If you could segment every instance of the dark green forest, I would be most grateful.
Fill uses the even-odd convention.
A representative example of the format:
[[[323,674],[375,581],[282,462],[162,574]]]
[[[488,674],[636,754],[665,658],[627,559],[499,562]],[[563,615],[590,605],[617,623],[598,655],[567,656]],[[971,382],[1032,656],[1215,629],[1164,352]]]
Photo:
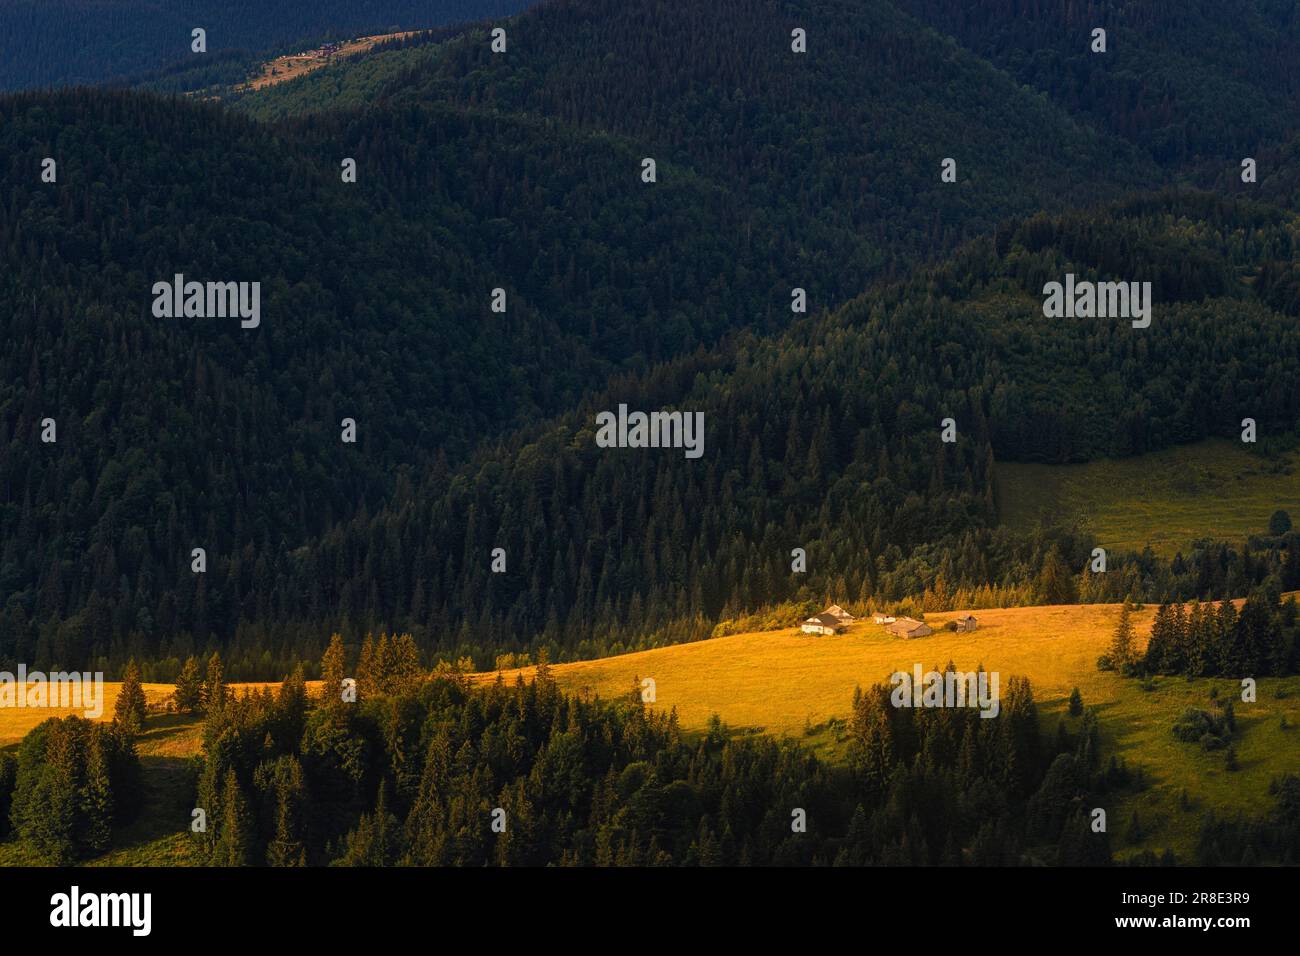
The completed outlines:
[[[899,0],[896,5],[1029,86],[1042,91],[1077,116],[1136,145],[1165,167],[1199,159],[1221,162],[1239,159],[1257,145],[1295,134],[1294,111],[1300,91],[1300,8],[1290,0],[1228,5],[1210,0],[1145,0],[1141,3],[1041,3],[1030,0]],[[1107,30],[1107,53],[1103,59],[1091,52],[1091,33],[1096,27]]]
[[[208,51],[214,54],[236,50],[261,50],[327,32],[340,39],[368,32],[429,27],[515,13],[528,5],[526,0],[318,0],[308,4],[290,0],[169,0],[163,3],[146,0],[9,0],[0,6],[0,37],[5,38],[0,62],[0,91],[103,82],[138,77],[197,58],[191,51],[191,30],[206,29]]]
[[[1270,51],[1230,82],[1216,48],[1194,76],[1176,66],[1208,43],[1223,16],[1204,6],[1122,17],[1111,43],[1139,34],[1149,55],[1121,61],[1143,95],[1127,96],[1098,79],[1114,61],[1086,57],[1069,70],[1100,88],[1109,123],[1080,108],[1080,93],[1010,69],[1015,50],[1056,28],[1031,16],[1016,35],[984,40],[979,18],[955,19],[956,40],[928,27],[942,4],[546,2],[507,23],[511,52],[493,55],[481,26],[404,43],[227,105],[138,91],[77,89],[0,97],[0,323],[0,660],[119,670],[133,656],[153,679],[172,679],[187,656],[222,650],[231,678],[277,678],[339,631],[354,648],[367,632],[411,632],[427,663],[545,647],[556,661],[708,635],[719,620],[822,595],[859,602],[1207,600],[1299,585],[1294,533],[1232,549],[1211,542],[1173,560],[1114,554],[1105,576],[1084,572],[1094,541],[1074,527],[1014,535],[999,525],[993,484],[996,461],[1072,462],[1141,453],[1211,436],[1238,438],[1243,417],[1257,420],[1263,457],[1295,444],[1300,404],[1294,160],[1286,21],[1262,5],[1247,34]],[[703,412],[705,457],[596,448],[593,416],[618,405]],[[1156,309],[1148,330],[1115,319],[1045,319],[1040,288],[1068,271],[1087,278],[1151,281]],[[149,288],[179,272],[191,279],[262,282],[264,323],[250,332],[233,320],[154,318]],[[1242,82],[1264,91],[1248,111],[1223,110]],[[1236,156],[1258,151],[1260,182],[1241,184]],[[808,27],[810,53],[790,53],[791,26]],[[1072,33],[1057,31],[1042,55],[1063,56]],[[808,574],[790,573],[794,547],[807,550]],[[940,160],[957,159],[957,182],[940,181]],[[808,312],[791,312],[791,289],[807,290]],[[658,181],[641,182],[645,156],[657,159]],[[357,160],[357,183],[342,182],[342,159]],[[357,422],[357,444],[341,441],[343,419]],[[41,181],[43,158],[57,160],[57,181]],[[957,442],[940,442],[943,419],[956,421]],[[507,572],[491,571],[492,549],[505,549]],[[192,549],[206,550],[206,572],[191,571]],[[1209,98],[1181,94],[1190,75]]]

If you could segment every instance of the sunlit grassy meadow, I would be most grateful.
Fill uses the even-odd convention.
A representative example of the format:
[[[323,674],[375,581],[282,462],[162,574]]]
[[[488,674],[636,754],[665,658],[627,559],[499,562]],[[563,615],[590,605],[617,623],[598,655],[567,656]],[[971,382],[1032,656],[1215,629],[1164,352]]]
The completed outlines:
[[[1014,530],[1027,531],[1036,522],[1077,522],[1094,533],[1099,544],[1109,550],[1139,551],[1149,545],[1156,554],[1166,557],[1189,552],[1192,542],[1202,537],[1239,544],[1252,534],[1266,534],[1270,517],[1277,509],[1287,510],[1300,525],[1300,462],[1297,455],[1270,460],[1250,453],[1241,442],[1214,439],[1120,460],[1101,460],[1075,465],[1000,463],[996,468],[998,503],[1003,522]]]

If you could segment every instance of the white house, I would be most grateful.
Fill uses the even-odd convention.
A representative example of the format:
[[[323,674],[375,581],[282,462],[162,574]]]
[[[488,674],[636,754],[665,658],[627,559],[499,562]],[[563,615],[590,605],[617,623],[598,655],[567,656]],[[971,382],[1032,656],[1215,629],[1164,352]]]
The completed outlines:
[[[817,634],[836,634],[844,630],[845,626],[835,615],[824,613],[809,618],[803,623],[801,628],[803,632]]]
[[[876,614],[873,618],[873,623],[880,625],[886,625],[895,623],[896,618],[892,616],[888,616],[880,614]]]

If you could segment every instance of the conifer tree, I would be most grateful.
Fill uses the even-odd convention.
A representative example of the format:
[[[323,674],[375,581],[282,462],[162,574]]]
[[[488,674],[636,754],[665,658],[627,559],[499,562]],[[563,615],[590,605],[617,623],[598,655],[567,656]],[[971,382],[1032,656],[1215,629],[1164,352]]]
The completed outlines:
[[[1218,673],[1220,615],[1213,603],[1197,605],[1198,620],[1191,641],[1189,671],[1192,676],[1210,676]]]
[[[220,654],[214,651],[207,662],[206,677],[203,689],[202,702],[204,710],[210,714],[221,711],[227,701],[228,691],[224,678],[224,669]]]
[[[107,751],[107,729],[97,725],[91,729],[81,804],[82,813],[84,817],[83,829],[86,845],[92,852],[102,852],[110,846],[114,807],[109,757]]]
[[[275,770],[276,818],[276,833],[267,850],[267,864],[276,867],[300,867],[306,865],[306,844],[304,839],[305,795],[304,776],[300,762],[294,757],[288,756],[277,762]]]
[[[1073,576],[1063,559],[1058,548],[1054,544],[1044,557],[1036,587],[1039,604],[1064,604],[1073,603],[1076,599]]]
[[[115,706],[114,723],[131,735],[139,734],[143,730],[146,712],[146,701],[140,678],[140,671],[133,657],[127,664]]]
[[[177,679],[173,699],[177,712],[193,714],[199,712],[202,708],[204,695],[201,668],[198,658],[192,655],[187,658]]]
[[[1163,673],[1170,674],[1184,673],[1188,665],[1189,656],[1188,649],[1190,643],[1188,634],[1189,622],[1187,612],[1183,605],[1179,603],[1174,605],[1170,616],[1168,641],[1163,660]]]
[[[330,642],[322,658],[321,666],[322,680],[322,706],[327,712],[336,713],[344,706],[342,699],[342,688],[345,677],[346,657],[341,635],[336,633],[331,636]]]
[[[423,676],[423,669],[421,665],[419,651],[412,634],[408,632],[393,637],[390,647],[391,666],[395,683],[394,692],[405,693],[419,686]]]
[[[1135,659],[1134,640],[1134,634],[1131,618],[1131,604],[1126,600],[1122,605],[1119,618],[1111,645],[1108,653],[1114,663],[1115,667],[1122,672],[1126,667],[1130,667]]]
[[[219,835],[214,856],[214,865],[232,867],[248,865],[251,859],[253,838],[253,825],[247,801],[240,787],[234,769],[229,769],[226,774],[222,794],[223,811]]]
[[[307,712],[307,695],[303,665],[300,663],[282,683],[278,691],[275,704],[277,745],[284,749],[291,749],[297,746],[301,739]]]
[[[1171,607],[1166,604],[1161,604],[1154,617],[1150,637],[1145,653],[1144,666],[1148,673],[1160,674],[1169,673],[1164,666],[1169,655],[1171,638]]]
[[[24,739],[21,750],[12,811],[13,825],[19,836],[44,861],[52,865],[68,865],[77,855],[76,835],[80,789],[79,759],[71,727],[79,718],[54,718],[40,725]]]
[[[359,697],[369,697],[380,693],[380,681],[382,680],[381,663],[377,644],[372,634],[368,633],[362,641],[356,667],[356,678]],[[386,643],[386,639],[382,634],[380,640]],[[340,683],[343,676],[340,671]]]
[[[1219,603],[1215,620],[1211,674],[1233,675],[1235,661],[1234,646],[1238,616],[1235,604],[1230,600],[1225,599]]]

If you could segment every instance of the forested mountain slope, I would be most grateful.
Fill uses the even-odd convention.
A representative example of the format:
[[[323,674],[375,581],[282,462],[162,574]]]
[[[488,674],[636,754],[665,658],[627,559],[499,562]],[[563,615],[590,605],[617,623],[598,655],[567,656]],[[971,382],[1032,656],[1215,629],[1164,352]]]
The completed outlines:
[[[830,316],[800,324],[777,338],[744,338],[724,357],[679,363],[643,380],[622,382],[544,435],[481,455],[452,479],[429,480],[367,522],[351,522],[324,537],[297,587],[327,589],[330,571],[350,561],[339,597],[360,626],[400,626],[475,648],[536,636],[587,653],[609,647],[621,629],[679,637],[700,633],[697,624],[795,595],[804,584],[817,593],[890,601],[934,587],[1028,586],[1032,595],[1048,548],[1061,544],[1064,575],[1083,567],[1091,545],[1082,539],[1047,542],[996,531],[990,468],[995,458],[1061,461],[1130,454],[1211,435],[1239,438],[1242,418],[1255,418],[1266,441],[1293,441],[1300,412],[1300,329],[1260,299],[1258,274],[1296,256],[1297,222],[1267,207],[1199,194],[1169,194],[1125,203],[1105,213],[1030,218],[973,244],[949,263],[902,283],[882,285]],[[1048,319],[1042,314],[1042,285],[1069,272],[1094,280],[1129,274],[1152,282],[1155,304],[1150,329],[1116,318]],[[706,454],[694,462],[675,450],[597,449],[593,414],[620,403],[642,410],[675,407],[705,414]],[[1189,566],[1113,565],[1092,599],[1122,599],[1130,590],[1244,590],[1266,567],[1207,552]],[[492,574],[489,552],[495,546],[512,556],[514,573]],[[793,547],[808,552],[808,576],[790,573]],[[940,442],[941,420],[957,422],[957,443]]]
[[[833,302],[854,295],[868,277],[943,249],[994,225],[1000,218],[1063,202],[1086,202],[1156,182],[1157,168],[1118,137],[1102,136],[882,0],[768,3],[728,0],[706,4],[563,0],[542,4],[507,22],[507,52],[494,55],[486,31],[470,31],[436,48],[413,47],[378,70],[331,70],[241,99],[237,107],[268,119],[356,101],[349,74],[378,102],[454,104],[462,108],[547,118],[563,128],[617,136],[658,162],[684,166],[733,190],[743,207],[765,211],[745,233],[758,243],[790,238],[802,248],[791,286],[838,277]],[[806,29],[809,53],[791,52],[791,29]],[[957,182],[941,183],[940,164],[947,157],[957,162]]]
[[[1043,91],[1076,116],[1130,140],[1163,165],[1174,165],[1200,159],[1227,161],[1255,155],[1256,150],[1291,134],[1300,100],[1300,6],[1290,0],[1227,4],[1212,0],[1095,0],[1086,4],[1054,0],[896,0],[896,4],[1025,84]],[[1093,52],[1093,30],[1105,29],[1106,52]]]
[[[393,490],[402,469],[436,469],[485,438],[562,411],[623,366],[680,355],[789,305],[773,247],[739,247],[735,208],[724,191],[688,175],[662,185],[654,200],[620,182],[636,158],[616,142],[547,135],[541,124],[432,111],[382,115],[341,130],[350,140],[325,152],[317,139],[289,140],[215,108],[126,94],[61,93],[0,99],[6,205],[0,235],[8,268],[0,282],[4,380],[0,394],[4,604],[44,616],[53,606],[94,608],[179,578],[193,546],[263,564],[286,561],[286,551]],[[178,273],[194,280],[262,282],[262,323],[252,331],[235,319],[158,319],[151,313],[153,285]],[[354,154],[365,172],[357,185],[342,184],[338,162]],[[41,158],[58,155],[59,183],[39,183]],[[148,611],[149,629],[171,627],[171,603]],[[500,285],[509,293],[507,314],[490,312],[491,291]],[[344,416],[358,422],[357,446],[339,441]],[[56,420],[58,442],[41,444],[41,421]],[[51,587],[52,606],[30,589],[38,580]]]
[[[314,0],[309,4],[296,0],[124,0],[3,0],[0,4],[0,38],[5,38],[0,63],[0,91],[100,82],[140,74],[176,63],[187,63],[199,55],[191,52],[191,30],[206,29],[209,53],[236,48],[257,50],[325,32],[344,37],[365,30],[429,27],[513,13],[527,6],[527,0]]]
[[[313,655],[330,630],[411,629],[428,648],[478,654],[543,642],[566,655],[604,651],[623,641],[697,636],[719,617],[790,597],[804,582],[843,595],[907,596],[936,583],[1021,588],[1041,567],[1048,544],[998,533],[990,483],[994,458],[1056,462],[1132,453],[1235,430],[1248,414],[1272,442],[1296,425],[1295,219],[1276,207],[1196,193],[1114,201],[1163,175],[1138,146],[1075,121],[1066,111],[884,2],[690,5],[563,0],[508,21],[509,53],[494,56],[482,29],[398,46],[240,102],[259,122],[210,103],[84,89],[0,98],[0,251],[11,266],[0,279],[0,657],[63,664],[232,646],[234,663],[273,677],[278,661]],[[592,415],[622,402],[647,411],[670,405],[706,413],[705,457],[594,449]],[[1157,313],[1150,330],[1113,320],[1046,320],[1039,290],[1065,273],[1153,282]],[[155,318],[150,288],[179,272],[188,279],[262,282],[262,321]],[[1239,595],[1259,569],[1222,565],[1194,581]],[[810,577],[789,575],[792,547],[809,549]],[[1287,196],[1287,179],[1261,180],[1261,199]],[[809,54],[790,53],[792,27],[808,28]],[[958,421],[957,445],[936,442],[942,418]],[[792,288],[808,290],[809,315],[791,314]],[[491,548],[506,548],[509,572],[489,573]],[[1056,540],[1075,569],[1086,541]],[[42,158],[58,158],[58,182],[40,181]],[[340,441],[342,418],[357,420],[358,444]],[[943,157],[958,159],[957,182],[940,182]],[[207,549],[207,572],[191,573],[192,548]],[[357,160],[357,182],[341,181],[342,159]],[[657,182],[640,179],[645,156],[657,159]],[[44,419],[57,421],[58,442],[41,442]],[[505,289],[507,312],[490,311],[493,289]],[[910,274],[965,242],[956,259]],[[371,108],[321,109],[335,99]]]
[[[1245,201],[1225,201],[1201,193],[1131,200],[1104,213],[1027,218],[905,282],[883,284],[833,314],[806,319],[781,336],[745,336],[712,355],[677,360],[647,374],[620,378],[574,413],[487,447],[462,463],[400,473],[387,505],[323,507],[378,468],[385,457],[410,463],[380,443],[372,455],[353,456],[332,441],[338,391],[313,392],[304,375],[298,430],[285,417],[299,410],[237,392],[199,346],[186,353],[196,359],[188,368],[148,376],[152,407],[124,371],[115,390],[86,380],[83,421],[42,461],[26,449],[36,443],[34,395],[65,391],[32,369],[5,408],[26,430],[10,434],[5,570],[10,591],[2,624],[22,656],[76,660],[127,646],[143,651],[187,651],[207,635],[238,635],[237,645],[273,655],[337,629],[411,629],[431,648],[484,653],[543,640],[567,655],[607,651],[632,635],[697,636],[713,620],[795,595],[802,584],[862,599],[902,597],[936,585],[936,572],[953,588],[1033,582],[1048,543],[996,531],[990,467],[995,458],[1063,461],[1128,454],[1206,435],[1236,436],[1242,416],[1256,417],[1267,441],[1293,434],[1300,413],[1300,336],[1292,319],[1269,306],[1258,278],[1295,257],[1296,223],[1291,216]],[[1041,285],[1070,271],[1085,277],[1142,276],[1154,284],[1151,328],[1136,330],[1125,319],[1048,319],[1042,315]],[[593,412],[625,401],[633,410],[668,407],[704,412],[707,453],[690,461],[679,450],[597,450]],[[205,428],[158,431],[136,404],[160,409],[156,382],[173,381],[182,406],[207,395]],[[1157,584],[1243,591],[1252,566],[1204,565]],[[237,328],[221,336],[232,353],[262,374],[248,377],[245,389],[273,371],[274,340],[256,347],[239,343]],[[93,426],[131,415],[135,433],[110,432],[145,448],[122,460],[98,443]],[[114,329],[112,355],[123,368],[142,367],[130,356],[148,332]],[[267,437],[266,453],[240,453],[267,427],[247,407],[288,428],[294,444]],[[186,562],[195,535],[215,543],[206,575],[192,575]],[[396,346],[384,366],[397,376],[411,367],[411,350]],[[1081,567],[1089,543],[1065,540],[1067,568]],[[1144,584],[1139,565],[1112,577],[1115,589]],[[806,579],[790,573],[790,548],[810,555]],[[939,442],[940,419],[958,422],[956,445]],[[507,573],[491,574],[491,548],[505,549]],[[303,425],[309,397],[322,405],[315,425]],[[225,416],[236,427],[220,443],[211,440]],[[211,473],[210,487],[170,484]],[[242,471],[245,462],[266,465],[266,474]]]
[[[4,646],[50,654],[64,661],[155,647],[165,633],[229,640],[243,619],[272,626],[361,610],[333,584],[313,595],[278,590],[313,560],[308,544],[342,522],[365,522],[386,499],[449,473],[474,446],[547,422],[623,376],[719,346],[737,328],[775,335],[791,321],[791,288],[806,288],[812,312],[838,304],[891,264],[908,265],[993,222],[1003,204],[1028,209],[1064,202],[1063,182],[1082,200],[1117,194],[1127,181],[1101,161],[1123,147],[1078,127],[957,49],[900,21],[886,47],[868,43],[872,20],[840,6],[838,74],[822,65],[787,89],[788,21],[771,7],[739,36],[723,28],[734,7],[692,15],[694,28],[713,31],[724,59],[697,67],[692,86],[679,84],[680,59],[657,52],[636,74],[661,93],[653,117],[615,123],[624,108],[609,79],[597,85],[609,126],[505,102],[541,63],[512,25],[521,64],[483,76],[484,35],[444,41],[442,54],[404,71],[375,109],[306,116],[268,128],[208,104],[115,92],[24,93],[0,100],[5,275],[0,283],[4,378],[0,391],[0,603]],[[229,320],[157,319],[150,313],[152,284],[179,274],[196,281],[261,281],[263,323],[254,331]],[[957,183],[939,184],[939,161],[956,142],[1017,145],[983,171],[963,162]],[[754,68],[752,108],[695,100],[709,75],[732,81],[742,61]],[[653,4],[633,4],[624,15],[604,6],[586,53],[665,13]],[[568,19],[533,21],[533,45],[559,59]],[[918,64],[937,57],[971,82],[911,86]],[[733,132],[690,133],[701,109],[723,106]],[[749,115],[773,144],[753,154],[737,138]],[[208,550],[211,571],[196,581],[189,564],[194,546]],[[756,21],[776,45],[773,57],[754,57]],[[658,183],[640,181],[641,158],[657,155]],[[343,417],[358,421],[358,445],[339,441]],[[342,158],[357,159],[357,183],[341,182]],[[58,443],[40,442],[44,418],[57,421]],[[40,181],[44,157],[57,159],[57,182]],[[492,289],[507,291],[507,313],[491,312]],[[1053,178],[1022,177],[1022,169],[1054,169]],[[836,118],[846,98],[856,112]],[[940,117],[951,136],[931,132]]]

